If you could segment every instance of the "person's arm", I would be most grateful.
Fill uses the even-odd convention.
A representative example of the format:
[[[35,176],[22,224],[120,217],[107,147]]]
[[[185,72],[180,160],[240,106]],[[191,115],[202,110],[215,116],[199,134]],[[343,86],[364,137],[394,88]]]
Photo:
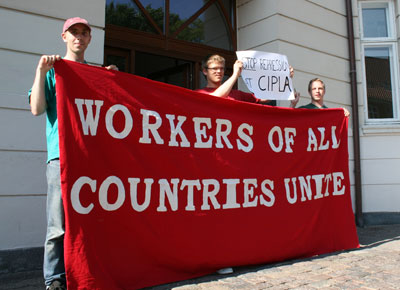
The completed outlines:
[[[271,100],[265,99],[267,100],[258,100],[257,104],[258,103],[259,104],[268,105],[273,101]]]
[[[295,97],[292,101],[291,99],[290,108],[295,108],[297,104],[299,101],[300,97],[300,93],[295,90],[294,95]]]
[[[213,92],[209,95],[225,98],[228,96],[237,80],[241,73],[243,67],[243,63],[241,61],[237,60],[236,61],[233,67],[233,72],[232,76],[228,79],[220,86]]]
[[[290,78],[292,78],[293,80],[294,74],[294,69],[290,64],[289,68],[290,74]]]
[[[108,70],[114,70],[119,71],[118,67],[116,65],[112,64],[111,65],[104,67]]]
[[[46,75],[48,71],[52,68],[55,62],[62,58],[58,55],[43,55],[40,59],[37,67],[35,77],[30,96],[30,102],[31,110],[32,114],[36,116],[44,113],[47,107],[45,95],[45,85]]]
[[[350,112],[345,108],[343,106],[342,110],[343,108],[345,117],[349,117],[350,116]]]

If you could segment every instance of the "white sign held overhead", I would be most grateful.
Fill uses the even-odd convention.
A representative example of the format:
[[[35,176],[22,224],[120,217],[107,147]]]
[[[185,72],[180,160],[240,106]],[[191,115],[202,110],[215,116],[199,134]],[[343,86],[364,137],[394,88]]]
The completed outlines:
[[[238,60],[243,61],[243,69],[241,75],[249,90],[258,98],[264,100],[290,100],[294,99],[294,91],[292,81],[290,77],[290,67],[286,56],[284,55],[259,51],[238,51],[236,52]]]

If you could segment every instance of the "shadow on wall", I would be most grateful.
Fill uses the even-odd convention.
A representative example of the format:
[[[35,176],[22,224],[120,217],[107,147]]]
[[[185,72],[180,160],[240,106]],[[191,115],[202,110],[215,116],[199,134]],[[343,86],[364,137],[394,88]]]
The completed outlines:
[[[390,225],[378,225],[368,226],[364,228],[357,228],[358,238],[359,236],[359,242],[362,247],[375,247],[390,241],[396,240],[400,240],[400,224],[394,224]]]

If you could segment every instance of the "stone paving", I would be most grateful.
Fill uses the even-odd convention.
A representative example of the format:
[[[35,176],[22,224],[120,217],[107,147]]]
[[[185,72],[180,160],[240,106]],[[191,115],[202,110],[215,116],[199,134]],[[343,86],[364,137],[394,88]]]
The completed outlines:
[[[268,289],[388,289],[400,289],[400,225],[389,225],[387,226],[377,226],[365,228],[357,228],[358,232],[361,248],[349,251],[338,252],[306,259],[293,260],[282,263],[249,267],[236,268],[234,273],[226,277],[213,275],[187,281],[154,287],[146,289],[159,290],[171,289],[178,290],[222,290],[241,289],[245,290]]]
[[[333,253],[306,259],[292,260],[281,263],[235,268],[234,274],[226,275],[210,275],[190,280],[146,288],[146,290],[165,290],[169,289],[180,290],[229,290],[240,289],[246,290],[269,289],[376,289],[400,289],[400,224],[398,225],[374,226],[357,229],[361,247],[358,249]],[[0,290],[35,290],[44,289],[40,271],[24,273],[0,276]]]

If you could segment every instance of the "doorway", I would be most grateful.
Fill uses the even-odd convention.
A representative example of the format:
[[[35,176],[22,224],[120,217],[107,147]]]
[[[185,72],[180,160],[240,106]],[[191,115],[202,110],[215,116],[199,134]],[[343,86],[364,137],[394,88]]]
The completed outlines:
[[[204,86],[204,77],[201,71],[201,62],[204,56],[211,54],[221,54],[226,60],[226,75],[231,74],[233,64],[236,59],[235,51],[236,45],[235,0],[195,0],[191,1],[174,0],[106,0],[106,15],[104,65],[116,64],[120,71],[131,73],[151,79],[191,89],[196,89]]]

